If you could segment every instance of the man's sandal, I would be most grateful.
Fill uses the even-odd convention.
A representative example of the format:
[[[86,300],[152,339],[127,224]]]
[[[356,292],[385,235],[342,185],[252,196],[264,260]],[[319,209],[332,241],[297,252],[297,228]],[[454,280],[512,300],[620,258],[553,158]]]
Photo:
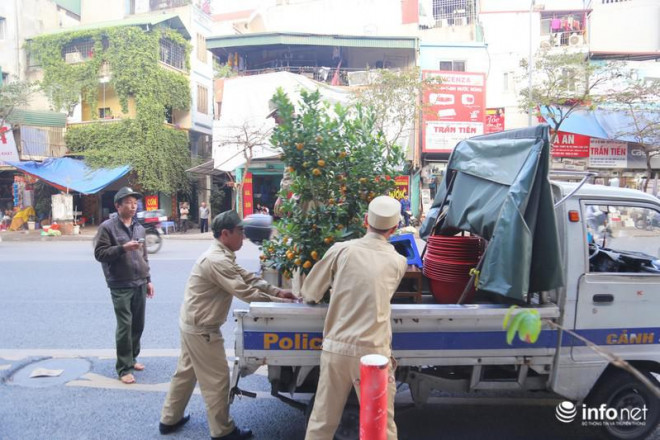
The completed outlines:
[[[119,380],[124,384],[132,384],[136,382],[136,381],[133,375],[129,373],[123,376],[121,376]]]

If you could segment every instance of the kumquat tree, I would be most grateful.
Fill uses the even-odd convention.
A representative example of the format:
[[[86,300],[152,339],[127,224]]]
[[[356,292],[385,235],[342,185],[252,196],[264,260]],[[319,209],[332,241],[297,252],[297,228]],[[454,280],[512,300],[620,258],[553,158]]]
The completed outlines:
[[[293,102],[279,89],[273,98],[282,122],[274,131],[270,141],[283,151],[282,157],[292,182],[288,191],[282,190],[279,196],[283,199],[281,220],[276,223],[277,237],[264,242],[262,260],[288,278],[297,269],[306,275],[333,243],[361,237],[365,231],[364,218],[369,202],[376,196],[386,194],[394,188],[395,169],[403,164],[404,157],[400,147],[387,145],[382,132],[375,129],[373,110],[359,105],[348,108],[337,104],[331,110],[329,104],[321,101],[319,92],[301,92],[300,110],[295,112]]]

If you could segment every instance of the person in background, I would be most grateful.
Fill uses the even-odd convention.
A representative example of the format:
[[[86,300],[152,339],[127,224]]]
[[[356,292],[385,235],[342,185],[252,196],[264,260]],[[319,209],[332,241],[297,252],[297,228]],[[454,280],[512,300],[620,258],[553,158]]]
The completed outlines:
[[[368,226],[367,234],[363,238],[334,244],[310,272],[302,288],[302,297],[308,303],[318,303],[331,287],[330,300],[324,326],[319,380],[314,404],[305,436],[305,440],[332,439],[339,423],[347,399],[352,387],[359,394],[360,357],[370,354],[380,354],[390,358],[392,333],[390,320],[391,310],[390,301],[407,269],[407,259],[398,253],[387,240],[397,228],[400,217],[400,203],[390,196],[378,196],[370,202],[366,218]],[[395,366],[393,358],[390,367],[390,380],[388,385],[387,436],[389,440],[397,440],[397,430],[394,420],[394,401],[396,387],[393,375]]]
[[[400,200],[400,204],[401,216],[403,216],[404,220],[404,226],[409,226],[410,222],[410,215],[411,205],[407,194],[401,199]]]
[[[208,222],[210,214],[210,210],[207,206],[206,202],[202,202],[200,207],[199,210],[200,228],[200,232],[203,233],[208,232]]]
[[[295,298],[290,291],[273,286],[261,278],[237,265],[235,252],[242,247],[244,238],[243,223],[236,212],[231,209],[214,217],[211,228],[215,240],[208,250],[197,259],[187,282],[180,317],[181,354],[162,409],[159,430],[162,435],[178,431],[191,418],[184,413],[197,381],[206,406],[208,423],[212,440],[237,440],[251,438],[251,430],[237,428],[229,414],[229,399],[230,373],[225,352],[224,341],[220,328],[225,322],[234,297],[247,302],[292,302]]]
[[[136,361],[140,351],[140,340],[144,328],[146,299],[154,296],[154,287],[151,281],[147,250],[144,244],[145,230],[134,217],[138,206],[137,201],[143,196],[128,187],[123,187],[115,194],[114,203],[118,214],[105,221],[100,225],[95,238],[94,256],[97,261],[101,262],[106,281],[111,293],[116,319],[116,351],[117,355],[116,370],[121,382],[128,385],[136,382],[133,371],[142,371],[146,366]]]
[[[273,100],[269,100],[269,112],[266,117],[267,119],[272,117],[277,127],[284,122],[279,114],[277,106]],[[290,187],[293,182],[292,176],[286,166],[283,172],[283,176],[280,183],[280,191],[285,191],[290,192]],[[273,214],[278,217],[282,217],[281,206],[283,202],[282,198],[278,195],[274,204],[273,210]]]
[[[181,202],[179,210],[180,218],[179,230],[183,233],[186,233],[188,229],[188,222],[189,208],[187,203],[185,202]]]

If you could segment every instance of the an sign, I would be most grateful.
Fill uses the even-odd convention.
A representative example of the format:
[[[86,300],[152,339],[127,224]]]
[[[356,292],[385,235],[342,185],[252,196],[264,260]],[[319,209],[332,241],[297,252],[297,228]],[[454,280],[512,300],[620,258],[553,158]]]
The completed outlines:
[[[505,130],[505,109],[501,107],[499,108],[490,108],[486,109],[484,132],[485,134],[492,133],[500,132]]]
[[[159,206],[158,197],[157,195],[149,195],[144,197],[145,207],[146,211],[152,211],[157,210]]]
[[[589,167],[596,168],[627,168],[628,146],[626,142],[625,142],[592,138],[590,143],[589,152]]]
[[[0,129],[0,164],[4,161],[20,161],[14,138],[12,130],[10,125],[4,124]]]
[[[397,176],[395,179],[395,189],[389,192],[389,196],[399,200],[403,199],[405,196],[409,196],[409,176]]]
[[[243,195],[243,216],[251,215],[254,211],[253,198],[253,180],[252,173],[245,173],[242,189]]]
[[[423,79],[436,77],[440,78],[441,84],[424,92],[423,101],[425,109],[423,113],[423,152],[431,152],[450,153],[458,142],[470,137],[484,134],[485,106],[485,75],[480,73],[431,71],[422,71]]]
[[[591,138],[588,136],[559,131],[555,141],[552,146],[551,153],[553,157],[589,157],[589,151]]]

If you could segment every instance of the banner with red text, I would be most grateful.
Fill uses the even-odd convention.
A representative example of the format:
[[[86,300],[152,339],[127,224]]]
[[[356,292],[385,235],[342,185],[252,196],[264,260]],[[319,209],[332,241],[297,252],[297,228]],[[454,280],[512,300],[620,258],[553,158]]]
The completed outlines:
[[[409,196],[409,182],[410,176],[397,176],[395,179],[395,186],[394,190],[390,191],[389,196],[399,200],[403,199],[405,196]]]
[[[502,106],[498,108],[490,108],[486,109],[484,132],[486,134],[499,132],[505,130],[505,110]]]
[[[554,157],[582,157],[584,158],[589,157],[589,150],[591,138],[589,136],[559,131],[551,149],[551,155]]]
[[[144,201],[145,209],[148,211],[153,211],[158,209],[159,202],[158,201],[158,196],[156,195],[148,195],[144,197]]]
[[[243,195],[243,217],[253,214],[254,210],[253,199],[253,180],[252,173],[245,173],[242,189]]]

